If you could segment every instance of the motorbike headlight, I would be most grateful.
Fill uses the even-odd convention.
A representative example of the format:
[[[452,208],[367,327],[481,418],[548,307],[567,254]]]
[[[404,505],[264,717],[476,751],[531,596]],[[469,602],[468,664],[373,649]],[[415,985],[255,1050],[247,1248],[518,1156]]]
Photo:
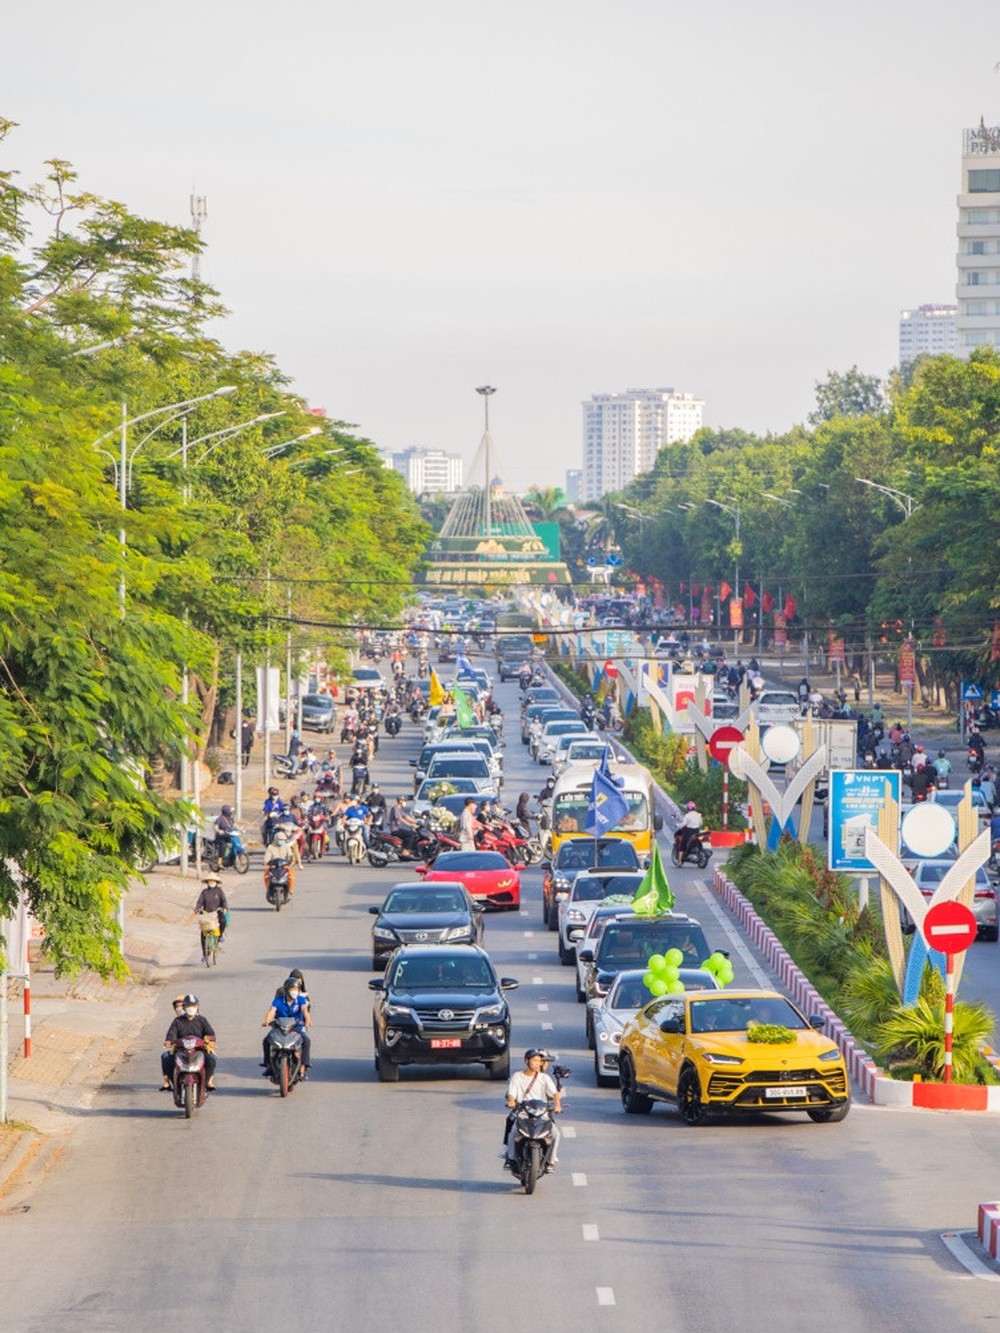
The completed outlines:
[[[410,1007],[392,1004],[386,1004],[384,1011],[385,1017],[393,1020],[403,1018],[413,1017]]]
[[[739,1065],[743,1063],[740,1057],[715,1053],[706,1052],[703,1057],[707,1063],[717,1065]]]
[[[819,1057],[820,1061],[829,1062],[839,1059],[841,1056],[840,1048],[835,1047],[823,1053]]]

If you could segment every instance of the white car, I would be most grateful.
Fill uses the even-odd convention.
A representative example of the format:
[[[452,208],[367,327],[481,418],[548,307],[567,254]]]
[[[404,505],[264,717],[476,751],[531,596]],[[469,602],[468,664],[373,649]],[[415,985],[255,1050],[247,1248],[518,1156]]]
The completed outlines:
[[[628,910],[645,875],[643,870],[632,872],[613,869],[591,868],[577,874],[566,898],[558,903],[558,949],[560,961],[566,966],[572,965],[576,958],[576,946],[583,937],[594,913],[609,898],[614,898],[616,911]]]
[[[569,766],[577,766],[585,764],[597,767],[608,753],[609,747],[598,733],[570,733],[560,739],[553,756],[553,768],[556,776]]]
[[[619,1086],[618,1065],[622,1031],[627,1021],[653,999],[643,981],[644,969],[631,969],[618,974],[607,996],[588,999],[586,1024],[588,1045],[594,1052],[595,1081],[598,1087]],[[715,975],[700,968],[680,967],[678,976],[688,990],[722,989]]]
[[[578,719],[574,721],[556,721],[547,723],[540,736],[536,753],[536,759],[539,764],[552,764],[557,746],[562,738],[569,735],[579,736],[588,734],[588,729],[584,723]]]
[[[755,704],[757,721],[762,727],[778,724],[792,724],[800,715],[800,703],[797,695],[789,690],[765,689],[758,697]]]

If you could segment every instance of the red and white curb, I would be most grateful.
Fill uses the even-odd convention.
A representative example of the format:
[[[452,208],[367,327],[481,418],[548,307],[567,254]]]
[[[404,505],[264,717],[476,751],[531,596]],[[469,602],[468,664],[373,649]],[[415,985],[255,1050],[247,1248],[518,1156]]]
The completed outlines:
[[[1000,1112],[1000,1086],[917,1083],[891,1079],[880,1072],[875,1062],[801,972],[775,935],[757,914],[749,902],[719,868],[715,869],[712,878],[713,889],[754,945],[793,1000],[807,1014],[819,1014],[824,1018],[826,1030],[841,1050],[853,1082],[869,1100],[876,1105],[955,1110]]]
[[[981,1243],[992,1259],[1000,1261],[1000,1203],[981,1203],[978,1209],[978,1236]]]

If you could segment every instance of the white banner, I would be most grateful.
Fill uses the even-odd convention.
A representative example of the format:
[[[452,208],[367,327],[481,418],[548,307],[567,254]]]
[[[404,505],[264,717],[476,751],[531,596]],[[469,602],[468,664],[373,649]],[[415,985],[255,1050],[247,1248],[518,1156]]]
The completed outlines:
[[[281,725],[279,720],[280,674],[278,667],[257,667],[257,708],[256,731],[262,734],[266,730],[270,732],[278,731]]]
[[[29,912],[27,895],[22,892],[19,897],[18,904],[13,917],[0,920],[0,931],[2,935],[8,970],[13,976],[24,977],[28,975],[28,947],[31,934],[31,917]]]

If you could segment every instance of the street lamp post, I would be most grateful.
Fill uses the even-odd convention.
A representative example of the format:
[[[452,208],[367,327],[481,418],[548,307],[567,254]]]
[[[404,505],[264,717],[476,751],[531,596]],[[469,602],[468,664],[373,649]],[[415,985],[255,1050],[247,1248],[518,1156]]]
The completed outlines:
[[[734,538],[735,554],[734,595],[738,601],[740,597],[739,566],[739,559],[741,551],[740,539],[741,523],[741,509],[738,501],[733,497],[727,497],[732,503],[728,504],[709,498],[705,502],[719,508],[734,517],[735,525],[735,534]],[[738,655],[738,641],[739,633],[738,629],[734,628],[734,655]],[[721,630],[721,601],[719,614]]]
[[[483,385],[476,388],[476,392],[482,396],[484,401],[485,426],[483,440],[485,468],[484,508],[485,534],[488,539],[492,534],[491,472],[491,446],[492,442],[489,427],[489,399],[496,391],[495,386]]]
[[[906,522],[921,505],[913,496],[899,489],[875,482],[871,479],[856,477],[858,483],[868,486],[885,495],[902,509]],[[912,727],[912,703],[914,682],[910,681],[905,684],[907,700],[907,730]],[[869,701],[873,696],[873,657],[869,655]]]

